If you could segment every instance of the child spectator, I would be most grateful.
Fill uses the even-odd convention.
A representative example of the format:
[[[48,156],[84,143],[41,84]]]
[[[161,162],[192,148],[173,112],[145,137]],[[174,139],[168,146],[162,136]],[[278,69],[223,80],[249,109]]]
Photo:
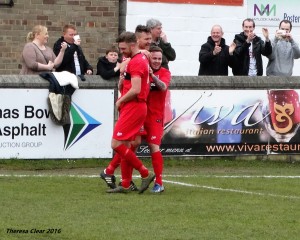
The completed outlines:
[[[117,48],[118,47],[112,46],[106,50],[106,55],[98,59],[97,68],[97,75],[100,75],[103,79],[108,80],[109,80],[114,77],[116,77],[120,75],[120,64],[118,61],[118,56],[119,52]]]

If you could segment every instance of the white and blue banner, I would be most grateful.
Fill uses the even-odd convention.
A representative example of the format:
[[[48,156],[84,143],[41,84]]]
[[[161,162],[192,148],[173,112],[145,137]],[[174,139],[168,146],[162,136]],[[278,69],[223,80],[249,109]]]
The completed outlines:
[[[112,157],[112,151],[110,146],[114,120],[114,90],[94,90],[80,89],[76,90],[72,96],[72,101],[70,113],[71,124],[60,126],[52,122],[48,112],[47,98],[49,93],[47,89],[0,89],[1,100],[0,101],[0,158],[42,159],[78,158],[108,158]]]

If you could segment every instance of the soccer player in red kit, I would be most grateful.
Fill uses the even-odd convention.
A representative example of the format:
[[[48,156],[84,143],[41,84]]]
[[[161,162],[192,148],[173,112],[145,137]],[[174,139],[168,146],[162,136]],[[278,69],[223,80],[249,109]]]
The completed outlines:
[[[151,153],[152,163],[154,171],[156,177],[155,181],[155,185],[151,191],[155,193],[159,193],[164,191],[164,188],[162,180],[163,164],[163,158],[160,149],[161,140],[163,136],[165,103],[166,96],[168,87],[170,83],[171,79],[171,75],[169,70],[165,68],[161,67],[162,61],[162,49],[156,46],[151,46],[149,52],[150,50],[150,82],[151,86],[150,88],[150,92],[147,99],[147,116],[144,125],[145,130],[147,134],[146,137],[146,142],[148,143]]]
[[[146,57],[149,53],[148,50],[149,50],[151,42],[151,33],[150,29],[143,25],[138,25],[135,30],[135,34],[137,38],[137,41],[139,49],[142,53],[146,54]],[[106,168],[100,173],[100,177],[105,181],[110,188],[116,188],[116,179],[114,175],[114,173],[115,169],[119,166],[121,161],[121,157],[116,153],[113,158],[112,160]],[[135,140],[131,142],[131,150],[135,152],[135,148],[140,144],[141,140],[141,136],[137,135],[136,136]],[[119,84],[119,89],[121,93],[122,91],[123,85],[123,81],[124,77],[121,73]],[[130,185],[132,191],[135,191],[139,189],[136,186],[133,181],[132,181]],[[127,58],[123,56],[123,58],[127,62],[123,62],[122,65],[126,66],[130,58]]]
[[[136,35],[131,32],[123,32],[117,40],[120,52],[126,57],[131,59],[126,67],[121,96],[116,103],[116,107],[119,111],[119,118],[116,122],[111,143],[112,149],[116,151],[121,157],[121,167],[122,185],[115,188],[107,190],[108,193],[123,193],[131,191],[130,186],[132,178],[132,167],[140,172],[142,179],[141,187],[139,189],[139,193],[143,193],[154,179],[155,175],[146,168],[141,161],[130,148],[130,141],[134,140],[135,136],[143,125],[147,114],[147,105],[146,103],[149,92],[150,85],[149,82],[149,63],[147,58],[139,50]]]

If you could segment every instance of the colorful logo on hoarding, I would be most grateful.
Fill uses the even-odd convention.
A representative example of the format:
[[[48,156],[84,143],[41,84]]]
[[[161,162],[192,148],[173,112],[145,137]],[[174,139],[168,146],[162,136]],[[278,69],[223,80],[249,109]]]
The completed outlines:
[[[96,120],[87,113],[81,108],[79,106],[72,102],[71,108],[70,111],[70,116],[71,124],[64,125],[64,134],[65,138],[64,143],[64,149],[66,150],[73,146],[73,145],[89,133],[100,125],[102,124],[102,123]]]
[[[257,13],[261,16],[265,15],[270,16],[271,13],[273,13],[273,16],[276,16],[276,6],[275,4],[271,6],[269,5],[271,4],[267,4],[265,7],[263,4],[261,4],[259,9],[259,6],[256,4],[254,4],[254,16],[258,15],[257,14]]]

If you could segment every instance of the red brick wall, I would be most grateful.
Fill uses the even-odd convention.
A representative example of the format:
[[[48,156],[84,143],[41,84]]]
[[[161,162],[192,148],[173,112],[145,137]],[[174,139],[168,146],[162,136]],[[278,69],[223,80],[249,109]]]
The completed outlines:
[[[26,41],[27,33],[31,31],[33,26],[39,24],[44,25],[48,28],[49,36],[48,46],[52,48],[54,43],[62,34],[62,27],[66,24],[70,23],[76,25],[79,34],[80,34],[82,41],[81,45],[85,55],[90,64],[96,69],[96,66],[98,57],[103,55],[107,46],[114,43],[118,34],[119,18],[119,0],[88,0],[84,1],[52,0],[14,0],[14,4],[13,8],[0,6],[0,74],[18,74],[20,70],[19,68],[21,52]]]

